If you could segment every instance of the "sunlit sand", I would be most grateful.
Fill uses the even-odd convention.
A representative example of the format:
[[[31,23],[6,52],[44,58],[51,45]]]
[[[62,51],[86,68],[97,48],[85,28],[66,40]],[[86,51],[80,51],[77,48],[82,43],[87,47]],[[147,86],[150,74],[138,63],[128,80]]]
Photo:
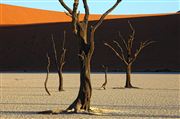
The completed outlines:
[[[143,118],[180,118],[180,74],[132,74],[132,84],[140,89],[124,89],[125,79],[125,74],[118,74],[108,73],[108,81],[107,85],[106,90],[100,89],[100,88],[104,81],[104,74],[95,74],[95,73],[91,75],[92,80],[93,92],[91,100],[91,108],[94,113],[64,114],[58,114],[54,115],[46,114],[36,114],[40,111],[51,110],[63,110],[67,108],[72,102],[76,97],[78,92],[79,86],[79,73],[64,73],[64,91],[58,93],[58,75],[54,73],[49,75],[48,86],[51,96],[46,93],[44,87],[44,82],[46,75],[45,73],[1,73],[0,82],[0,93],[1,100],[0,105],[0,118],[13,119],[26,118],[30,119],[32,118],[39,119],[43,118],[76,119],[82,119],[86,118],[91,119],[120,119],[135,118],[139,119]]]

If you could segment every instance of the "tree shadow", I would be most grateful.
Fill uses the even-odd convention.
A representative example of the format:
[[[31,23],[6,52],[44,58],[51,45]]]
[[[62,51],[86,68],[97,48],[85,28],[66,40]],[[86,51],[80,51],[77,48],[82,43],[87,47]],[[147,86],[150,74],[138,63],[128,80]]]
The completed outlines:
[[[116,113],[112,112],[104,113],[103,112],[100,114],[93,113],[89,112],[68,112],[64,110],[59,110],[59,112],[55,112],[51,110],[46,110],[48,111],[40,111],[42,112],[34,111],[0,111],[1,114],[12,114],[16,115],[20,114],[27,115],[53,115],[64,114],[66,115],[75,114],[79,115],[78,114],[82,115],[80,114],[87,115],[92,115],[106,117],[104,116],[108,117],[112,117],[110,118],[115,117],[124,118],[129,117],[144,118],[180,118],[180,116],[178,115],[162,115],[146,114],[136,114],[122,113],[124,112],[120,113]]]
[[[179,91],[180,89],[168,89],[156,88],[142,88],[145,90],[160,90],[164,91],[162,90],[167,91]]]
[[[112,89],[141,89],[143,88],[136,87],[132,87],[128,88],[124,87],[112,87]]]
[[[103,115],[105,116],[109,116],[114,117],[112,116],[123,117],[121,118],[125,117],[123,118],[127,117],[131,117],[142,118],[177,118],[175,119],[180,118],[180,116],[178,115],[161,115],[147,114],[125,114],[119,113],[121,114],[115,113],[117,114],[112,113],[111,114]]]
[[[65,105],[65,106],[69,104],[65,104],[53,103],[0,103],[1,106],[1,104],[8,105],[35,105],[33,106],[42,105],[42,106],[45,105]]]
[[[112,89],[137,89],[150,90],[158,90],[156,91],[161,90],[167,91],[165,90],[170,91],[179,91],[180,89],[169,89],[155,88],[147,88],[133,87],[129,88],[121,87],[112,87]]]
[[[37,114],[37,111],[0,111],[1,114],[19,114],[30,115]]]

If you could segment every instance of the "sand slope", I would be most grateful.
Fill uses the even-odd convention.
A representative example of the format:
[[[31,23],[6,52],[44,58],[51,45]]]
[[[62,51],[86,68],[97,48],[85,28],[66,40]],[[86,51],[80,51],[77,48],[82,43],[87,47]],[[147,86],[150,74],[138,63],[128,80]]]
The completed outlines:
[[[93,55],[92,64],[92,71],[102,71],[101,64],[106,64],[109,66],[109,70],[114,71],[120,70],[121,72],[124,68],[122,63],[113,53],[110,49],[104,46],[104,42],[112,43],[113,40],[117,40],[118,42],[122,42],[118,36],[118,30],[122,33],[125,38],[127,38],[131,32],[127,21],[130,20],[136,30],[135,41],[134,48],[139,46],[138,42],[149,40],[157,41],[157,42],[144,49],[137,59],[133,66],[133,71],[180,71],[179,62],[178,58],[180,56],[180,52],[176,52],[179,47],[180,30],[177,28],[180,24],[179,19],[180,18],[178,14],[173,14],[175,15],[145,17],[122,19],[105,20],[101,26],[97,30],[95,36],[95,51]],[[0,52],[1,56],[0,59],[0,71],[39,71],[46,70],[45,68],[47,64],[46,58],[46,54],[48,51],[52,59],[53,57],[52,46],[50,38],[52,33],[54,34],[54,39],[56,43],[57,48],[57,52],[61,52],[60,50],[62,45],[63,33],[66,29],[67,38],[65,46],[68,50],[66,60],[66,64],[63,71],[79,71],[79,63],[77,55],[78,51],[77,42],[74,38],[71,29],[71,23],[48,23],[46,24],[22,25],[18,26],[0,27]],[[96,23],[91,21],[89,24],[94,24]],[[54,66],[50,67],[55,70]]]
[[[99,88],[103,82],[104,74],[92,74],[92,79],[93,93],[91,103],[92,107],[102,109],[104,113],[103,115],[73,114],[47,115],[42,115],[34,114],[38,111],[57,109],[65,109],[76,97],[78,92],[79,82],[79,74],[64,74],[64,87],[65,91],[61,93],[57,92],[57,74],[51,74],[48,84],[49,89],[53,96],[48,96],[44,90],[43,84],[46,74],[24,74],[2,73],[0,80],[1,84],[0,86],[1,96],[0,108],[1,118],[12,118],[10,119],[28,118],[41,119],[39,118],[72,119],[78,119],[82,118],[93,119],[144,119],[150,119],[155,118],[159,119],[166,118],[170,119],[173,118],[180,118],[179,109],[180,103],[179,105],[180,99],[179,97],[180,93],[180,83],[179,74],[132,74],[132,84],[139,87],[143,89],[112,89],[118,87],[123,87],[125,75],[123,74],[108,74],[108,79],[107,90],[99,90]]]
[[[71,20],[71,18],[66,15],[66,14],[62,12],[58,12],[45,10],[36,9],[23,7],[16,6],[3,4],[0,4],[0,8],[1,20],[0,25],[14,25],[31,24],[45,23],[60,22],[70,22]],[[110,19],[125,18],[137,17],[150,16],[157,16],[168,15],[166,14],[157,14],[147,15],[143,14],[141,15],[110,15],[106,17],[106,19]],[[90,15],[90,20],[96,20],[100,18],[100,15]],[[80,19],[83,19],[83,15],[82,16],[81,14]]]

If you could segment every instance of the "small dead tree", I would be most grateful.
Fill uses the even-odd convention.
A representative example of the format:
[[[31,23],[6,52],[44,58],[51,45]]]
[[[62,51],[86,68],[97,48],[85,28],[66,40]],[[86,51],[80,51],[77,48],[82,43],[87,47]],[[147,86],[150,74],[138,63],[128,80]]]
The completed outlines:
[[[96,24],[91,26],[91,27],[88,26],[89,20],[89,8],[87,2],[87,0],[82,0],[85,11],[84,19],[81,21],[79,20],[80,12],[78,12],[79,0],[74,0],[73,9],[72,9],[65,4],[64,1],[65,0],[59,0],[60,4],[67,10],[66,14],[72,18],[72,30],[77,41],[78,41],[79,47],[79,51],[80,71],[80,87],[78,95],[74,102],[66,109],[69,110],[74,110],[74,112],[77,112],[81,110],[88,111],[90,110],[90,101],[92,93],[91,81],[90,76],[90,64],[91,60],[94,50],[94,38],[96,29],[101,25],[105,17],[113,10],[114,10],[121,1],[122,0],[116,0],[116,3],[108,10],[104,13],[96,23]],[[89,34],[88,36],[88,31],[90,31],[90,36]]]
[[[108,67],[104,65],[102,65],[103,70],[104,68],[105,78],[105,82],[102,84],[101,89],[102,87],[105,91],[106,88],[107,82],[107,75]]]
[[[56,48],[55,42],[52,34],[51,38],[52,37],[53,52],[54,51],[55,64],[58,72],[59,80],[59,85],[58,89],[59,91],[63,91],[63,78],[62,73],[63,67],[65,63],[65,57],[66,53],[65,44],[66,37],[65,39],[66,33],[66,31],[64,31],[64,36],[62,48],[62,52],[60,58],[60,60],[58,60],[58,58]]]
[[[49,94],[47,95],[51,95],[49,91],[48,90],[47,85],[49,74],[49,70],[51,62],[50,63],[50,58],[48,54],[48,52],[46,55],[48,64],[47,62],[47,73],[46,78],[44,83],[45,91]]]
[[[119,52],[111,45],[107,43],[104,43],[104,45],[110,48],[115,54],[119,59],[123,61],[126,67],[126,81],[125,88],[133,88],[132,84],[131,83],[131,76],[130,78],[131,72],[131,67],[134,62],[135,61],[137,57],[144,48],[153,43],[154,43],[154,41],[150,41],[140,42],[140,44],[139,49],[138,47],[134,53],[133,52],[133,44],[135,37],[135,30],[129,21],[128,22],[130,27],[132,31],[132,34],[130,34],[128,39],[127,42],[123,36],[122,36],[120,32],[119,31],[119,36],[122,41],[122,45],[118,44],[120,43],[116,41],[113,41],[115,45],[119,48]]]

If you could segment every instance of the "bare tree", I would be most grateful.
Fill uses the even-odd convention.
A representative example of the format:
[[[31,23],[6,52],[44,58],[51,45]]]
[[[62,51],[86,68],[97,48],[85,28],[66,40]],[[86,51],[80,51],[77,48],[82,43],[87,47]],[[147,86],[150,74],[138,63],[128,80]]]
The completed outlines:
[[[76,112],[82,110],[89,111],[90,109],[90,99],[92,94],[92,90],[90,76],[90,66],[91,58],[93,54],[94,50],[94,37],[96,29],[101,25],[105,17],[119,4],[121,0],[116,0],[116,3],[108,10],[104,13],[96,23],[96,24],[91,26],[91,27],[88,26],[89,18],[89,8],[87,2],[87,0],[82,0],[84,6],[85,12],[84,18],[81,22],[79,19],[80,12],[78,12],[79,0],[74,0],[73,9],[72,9],[65,4],[67,3],[64,3],[64,0],[59,0],[60,4],[67,10],[66,14],[72,18],[72,30],[77,41],[78,41],[79,45],[79,50],[80,70],[80,87],[78,95],[74,102],[66,109],[69,110],[73,110]],[[88,35],[88,31],[90,30],[90,35]],[[90,36],[89,38],[87,37]]]
[[[107,75],[108,67],[104,65],[102,65],[103,69],[104,69],[105,77],[105,82],[102,84],[101,89],[102,87],[105,91],[106,88],[107,82]]]
[[[52,36],[53,52],[54,50],[55,64],[58,72],[59,80],[59,86],[58,90],[61,91],[63,91],[63,78],[62,73],[63,67],[65,63],[65,57],[66,53],[65,44],[66,37],[65,39],[66,33],[66,31],[64,31],[64,38],[62,48],[62,52],[60,58],[60,60],[58,60],[58,58],[57,54],[56,47],[54,40],[53,35]]]
[[[49,70],[51,62],[50,63],[50,58],[48,54],[49,53],[46,54],[48,64],[47,62],[47,73],[46,78],[44,83],[45,91],[49,94],[47,95],[51,95],[49,91],[48,92],[47,83],[49,75]]]
[[[128,39],[127,42],[123,36],[122,36],[120,32],[119,31],[119,36],[122,41],[122,45],[118,44],[120,43],[116,41],[113,41],[115,45],[119,48],[119,52],[111,45],[107,43],[104,43],[104,45],[110,48],[120,60],[122,60],[126,66],[126,81],[125,88],[133,88],[132,84],[131,83],[131,77],[130,79],[131,71],[131,67],[134,62],[139,54],[142,50],[144,48],[153,43],[154,43],[154,41],[150,41],[140,42],[140,44],[139,48],[136,49],[135,53],[133,53],[133,44],[135,37],[135,30],[129,21],[128,22],[130,27],[132,31],[132,34],[130,34]]]

